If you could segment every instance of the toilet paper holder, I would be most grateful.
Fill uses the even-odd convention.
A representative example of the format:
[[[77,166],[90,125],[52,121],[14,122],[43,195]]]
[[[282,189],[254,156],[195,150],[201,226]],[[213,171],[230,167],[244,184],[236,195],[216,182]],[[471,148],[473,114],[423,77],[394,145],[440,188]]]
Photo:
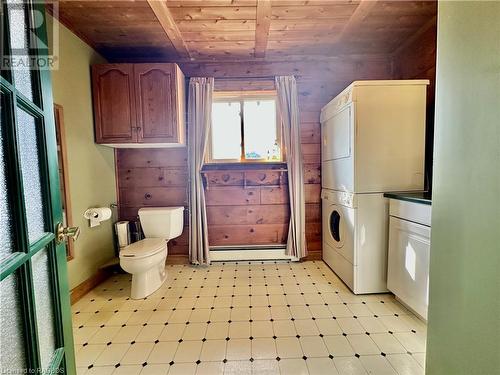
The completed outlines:
[[[84,218],[88,219],[91,228],[97,226],[99,226],[102,221],[105,221],[110,219],[112,215],[112,210],[108,207],[97,207],[93,208],[89,208],[83,213]]]

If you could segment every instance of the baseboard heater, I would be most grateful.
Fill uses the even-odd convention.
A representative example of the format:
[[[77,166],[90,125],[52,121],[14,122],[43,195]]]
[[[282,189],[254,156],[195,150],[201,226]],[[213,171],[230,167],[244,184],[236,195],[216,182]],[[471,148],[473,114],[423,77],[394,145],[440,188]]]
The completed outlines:
[[[296,258],[285,254],[286,247],[283,245],[261,245],[259,246],[254,245],[250,246],[218,246],[210,247],[210,261],[244,261],[267,260],[291,260],[295,262]]]

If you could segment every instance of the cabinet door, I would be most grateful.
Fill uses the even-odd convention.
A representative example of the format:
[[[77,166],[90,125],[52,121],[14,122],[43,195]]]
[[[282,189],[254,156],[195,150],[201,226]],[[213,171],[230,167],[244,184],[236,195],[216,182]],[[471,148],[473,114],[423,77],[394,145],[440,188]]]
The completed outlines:
[[[93,89],[94,103],[96,143],[128,143],[137,142],[135,97],[134,93],[133,66],[130,64],[105,64],[92,66],[93,78]]]
[[[138,132],[138,142],[143,143],[174,143],[179,142],[177,108],[176,72],[174,64],[138,64],[134,66],[134,71],[136,87],[136,97]]]
[[[406,304],[425,319],[427,319],[428,293],[429,266],[430,246],[430,228],[419,224],[393,217],[390,217],[389,245],[388,256],[388,277],[387,284],[389,289]]]

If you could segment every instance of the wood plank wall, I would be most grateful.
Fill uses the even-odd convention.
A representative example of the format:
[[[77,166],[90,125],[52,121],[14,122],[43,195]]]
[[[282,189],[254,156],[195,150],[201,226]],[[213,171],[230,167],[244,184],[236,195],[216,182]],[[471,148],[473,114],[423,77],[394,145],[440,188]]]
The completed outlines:
[[[182,206],[187,207],[187,182],[188,178],[187,165],[187,151],[184,147],[179,149],[117,149],[115,154],[119,208],[119,220],[136,220],[138,209],[142,207],[153,206]],[[188,253],[188,233],[186,225],[180,237],[169,242],[169,254],[178,255],[184,255]],[[187,212],[185,211],[185,223],[187,223]]]
[[[208,219],[209,242],[212,246],[259,245],[281,244],[286,242],[289,218],[289,205],[286,173],[266,169],[254,170],[246,170],[227,170],[207,171],[205,175],[206,183],[207,221]]]
[[[321,140],[319,118],[321,108],[353,80],[372,79],[392,79],[392,69],[390,56],[357,56],[303,61],[275,62],[215,62],[203,63],[191,62],[179,64],[186,76],[212,76],[216,78],[216,90],[249,90],[268,89],[273,87],[272,81],[259,80],[255,78],[277,75],[296,75],[298,83],[303,157],[305,172],[306,210],[306,233],[308,248],[312,258],[321,255],[321,214],[320,195],[321,187],[320,164],[320,144]],[[277,174],[271,170],[261,170],[256,172],[240,171],[218,171],[209,173],[207,197],[210,245],[267,244],[286,243],[289,210],[286,178],[280,182],[276,180]],[[182,205],[187,206],[187,155],[185,149],[118,149],[116,153],[120,214],[120,219],[135,219],[138,208],[145,206]],[[171,242],[170,254],[188,254],[187,226],[182,236]]]
[[[393,58],[393,73],[395,79],[427,79],[431,82],[427,90],[427,105],[426,128],[426,154],[425,158],[426,170],[426,188],[431,190],[432,186],[433,145],[434,133],[435,94],[436,60],[436,55],[437,21],[435,20],[429,24],[428,29],[424,32],[415,40],[397,53]]]

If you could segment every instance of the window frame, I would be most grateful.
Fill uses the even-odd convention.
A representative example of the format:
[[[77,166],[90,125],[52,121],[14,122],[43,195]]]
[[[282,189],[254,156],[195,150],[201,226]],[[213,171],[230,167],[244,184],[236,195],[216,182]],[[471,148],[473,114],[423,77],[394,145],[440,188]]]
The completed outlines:
[[[207,147],[205,159],[205,164],[209,165],[224,164],[243,164],[266,163],[282,163],[286,162],[285,151],[283,147],[282,136],[282,128],[280,115],[279,117],[277,91],[273,90],[264,90],[260,91],[217,91],[213,93],[213,103],[232,101],[240,103],[240,125],[241,153],[239,159],[214,159],[212,152],[213,140],[211,127],[208,137]],[[276,115],[276,139],[280,149],[281,156],[280,160],[267,160],[267,158],[257,159],[247,159],[245,156],[245,145],[244,122],[244,118],[243,113],[245,100],[269,100],[271,99],[275,101]]]

